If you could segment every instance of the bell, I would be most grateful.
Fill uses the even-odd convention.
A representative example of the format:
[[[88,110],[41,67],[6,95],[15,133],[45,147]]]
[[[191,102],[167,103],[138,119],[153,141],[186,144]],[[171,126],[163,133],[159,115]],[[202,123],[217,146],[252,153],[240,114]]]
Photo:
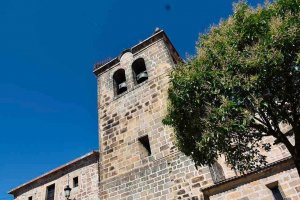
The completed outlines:
[[[127,88],[127,86],[126,82],[123,82],[119,84],[119,89],[126,88]]]
[[[148,79],[148,76],[147,71],[142,71],[144,72],[139,73],[136,77],[137,82],[140,83]]]
[[[123,82],[119,84],[118,87],[118,94],[125,92],[127,90],[127,86],[126,82]]]

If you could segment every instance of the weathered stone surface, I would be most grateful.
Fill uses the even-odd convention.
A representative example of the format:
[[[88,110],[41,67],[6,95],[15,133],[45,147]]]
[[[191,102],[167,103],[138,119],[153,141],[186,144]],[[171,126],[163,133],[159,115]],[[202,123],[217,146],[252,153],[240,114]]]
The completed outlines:
[[[98,85],[99,125],[101,154],[100,171],[100,199],[128,199],[134,197],[137,199],[178,199],[176,198],[186,199],[195,196],[199,196],[200,190],[201,182],[205,181],[212,184],[208,169],[197,178],[195,179],[198,185],[192,180],[202,168],[197,171],[191,160],[179,152],[174,146],[174,135],[171,129],[162,124],[162,120],[166,113],[167,93],[169,80],[168,76],[175,64],[167,45],[163,40],[159,40],[136,54],[129,56],[129,52],[123,55],[122,61],[98,76]],[[144,58],[149,79],[142,83],[138,84],[133,80],[131,64],[138,58]],[[125,70],[126,78],[128,89],[125,93],[116,96],[114,92],[114,86],[112,78],[114,72],[121,68]],[[151,156],[138,139],[144,135],[148,135],[151,152]],[[106,127],[113,128],[114,140],[105,136]],[[104,109],[107,119],[103,119],[103,111]],[[115,124],[116,121],[115,116],[119,116],[118,124]],[[119,135],[115,134],[118,130]],[[112,156],[116,159],[111,160]],[[101,195],[103,191],[107,191]],[[196,186],[198,190],[194,189]]]

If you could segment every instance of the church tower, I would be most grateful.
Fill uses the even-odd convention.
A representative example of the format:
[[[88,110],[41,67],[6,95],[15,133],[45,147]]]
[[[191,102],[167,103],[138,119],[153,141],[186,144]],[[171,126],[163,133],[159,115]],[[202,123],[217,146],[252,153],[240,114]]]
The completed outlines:
[[[196,170],[192,161],[178,152],[174,144],[174,138],[171,128],[164,126],[162,122],[167,110],[167,94],[170,72],[181,59],[179,55],[164,31],[157,29],[152,36],[129,49],[124,50],[119,56],[107,62],[95,65],[94,73],[97,75],[98,89],[99,136],[100,150],[100,199],[176,199],[181,198],[200,199],[200,186],[204,186],[212,182],[208,167]]]

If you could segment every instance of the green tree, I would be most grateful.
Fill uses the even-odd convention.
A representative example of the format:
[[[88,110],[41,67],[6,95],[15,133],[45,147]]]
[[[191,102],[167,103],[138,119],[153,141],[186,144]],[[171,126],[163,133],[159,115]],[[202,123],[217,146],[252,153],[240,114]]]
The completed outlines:
[[[235,5],[233,15],[210,29],[208,33],[200,36],[197,46],[197,55],[177,67],[172,73],[170,79],[168,114],[163,121],[164,124],[172,126],[175,131],[178,148],[195,161],[196,166],[207,165],[212,165],[220,155],[224,155],[227,163],[241,172],[252,170],[266,164],[266,158],[259,149],[270,151],[271,144],[264,143],[262,139],[267,136],[273,136],[276,144],[283,143],[291,154],[297,169],[300,173],[300,37],[300,0],[278,0],[253,9],[245,2],[241,2]],[[290,125],[291,129],[288,133],[281,132],[280,125],[282,123]],[[290,142],[289,137],[294,137],[295,144]]]

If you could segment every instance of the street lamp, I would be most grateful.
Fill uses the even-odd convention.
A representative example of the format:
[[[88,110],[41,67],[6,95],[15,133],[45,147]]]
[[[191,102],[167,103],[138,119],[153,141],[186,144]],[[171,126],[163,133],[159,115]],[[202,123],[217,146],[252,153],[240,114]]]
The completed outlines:
[[[68,186],[70,185],[66,185],[66,187],[64,189],[65,196],[67,200],[69,199],[71,190],[73,190]]]

